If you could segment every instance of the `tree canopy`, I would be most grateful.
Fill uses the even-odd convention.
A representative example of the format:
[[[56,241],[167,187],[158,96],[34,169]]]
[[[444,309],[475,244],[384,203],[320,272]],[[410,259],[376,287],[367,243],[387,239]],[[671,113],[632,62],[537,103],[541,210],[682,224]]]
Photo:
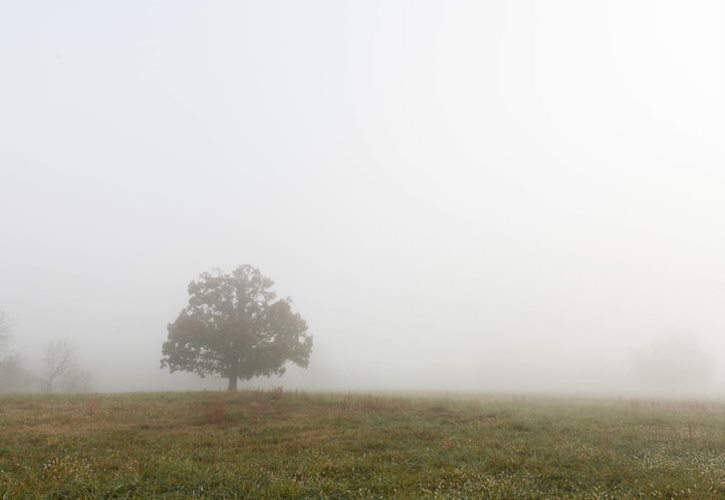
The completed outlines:
[[[202,274],[188,285],[189,301],[174,322],[168,325],[168,340],[163,344],[161,366],[169,368],[171,372],[180,371],[193,372],[200,376],[217,375],[229,379],[229,390],[236,390],[238,379],[247,380],[259,376],[283,375],[287,360],[307,368],[313,340],[307,331],[307,324],[301,316],[291,309],[291,299],[278,299],[272,289],[274,282],[252,266],[242,265],[229,274],[218,270]]]

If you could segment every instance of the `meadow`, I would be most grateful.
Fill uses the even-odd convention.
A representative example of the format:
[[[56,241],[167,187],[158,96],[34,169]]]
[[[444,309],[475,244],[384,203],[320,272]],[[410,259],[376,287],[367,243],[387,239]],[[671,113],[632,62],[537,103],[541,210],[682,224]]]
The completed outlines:
[[[725,406],[717,403],[512,397],[292,393],[273,391],[72,395],[0,395],[0,499],[29,498],[625,498],[725,498]]]

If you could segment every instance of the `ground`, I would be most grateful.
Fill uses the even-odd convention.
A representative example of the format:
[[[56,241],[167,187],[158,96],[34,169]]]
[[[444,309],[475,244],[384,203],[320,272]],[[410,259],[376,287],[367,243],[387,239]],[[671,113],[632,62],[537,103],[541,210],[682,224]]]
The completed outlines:
[[[624,400],[620,401],[468,396],[453,397],[293,393],[278,391],[228,393],[217,392],[62,396],[0,396],[0,498],[272,498],[289,497],[372,498],[725,498],[725,405],[709,403]]]

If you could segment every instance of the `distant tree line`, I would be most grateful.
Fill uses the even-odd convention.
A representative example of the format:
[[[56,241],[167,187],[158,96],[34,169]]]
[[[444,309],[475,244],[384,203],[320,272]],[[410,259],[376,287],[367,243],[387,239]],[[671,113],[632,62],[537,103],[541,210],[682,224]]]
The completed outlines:
[[[23,366],[21,355],[12,349],[11,335],[11,324],[6,313],[0,311],[0,393],[23,392],[90,392],[93,387],[92,377],[88,371],[81,369],[72,344],[66,339],[51,341],[46,347],[43,360],[43,372],[39,374],[34,374]]]
[[[237,391],[238,382],[261,376],[284,375],[288,362],[307,368],[314,340],[302,315],[293,310],[291,298],[278,298],[273,288],[274,282],[253,266],[241,265],[228,274],[219,270],[203,273],[188,285],[189,302],[168,327],[168,336],[162,347],[161,367],[173,372],[180,371],[192,372],[202,377],[216,376],[228,379],[228,390]],[[80,366],[73,345],[66,339],[51,341],[44,350],[42,373],[37,375],[25,369],[20,356],[10,349],[11,326],[5,314],[0,311],[0,392],[87,392],[93,389],[92,375]]]

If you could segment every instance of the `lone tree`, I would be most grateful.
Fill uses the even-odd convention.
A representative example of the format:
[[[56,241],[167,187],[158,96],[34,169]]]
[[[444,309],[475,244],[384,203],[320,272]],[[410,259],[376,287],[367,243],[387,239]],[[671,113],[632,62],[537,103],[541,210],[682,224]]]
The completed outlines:
[[[291,361],[300,366],[307,367],[313,339],[307,332],[307,324],[300,315],[292,311],[289,298],[277,300],[272,288],[274,282],[252,266],[244,265],[227,274],[218,271],[202,274],[188,285],[189,301],[173,323],[168,326],[168,339],[162,346],[161,368],[168,367],[172,373],[176,371],[189,371],[201,376],[216,375],[229,379],[228,390],[236,391],[238,379],[248,380],[256,376],[282,375],[285,371],[285,362]]]

